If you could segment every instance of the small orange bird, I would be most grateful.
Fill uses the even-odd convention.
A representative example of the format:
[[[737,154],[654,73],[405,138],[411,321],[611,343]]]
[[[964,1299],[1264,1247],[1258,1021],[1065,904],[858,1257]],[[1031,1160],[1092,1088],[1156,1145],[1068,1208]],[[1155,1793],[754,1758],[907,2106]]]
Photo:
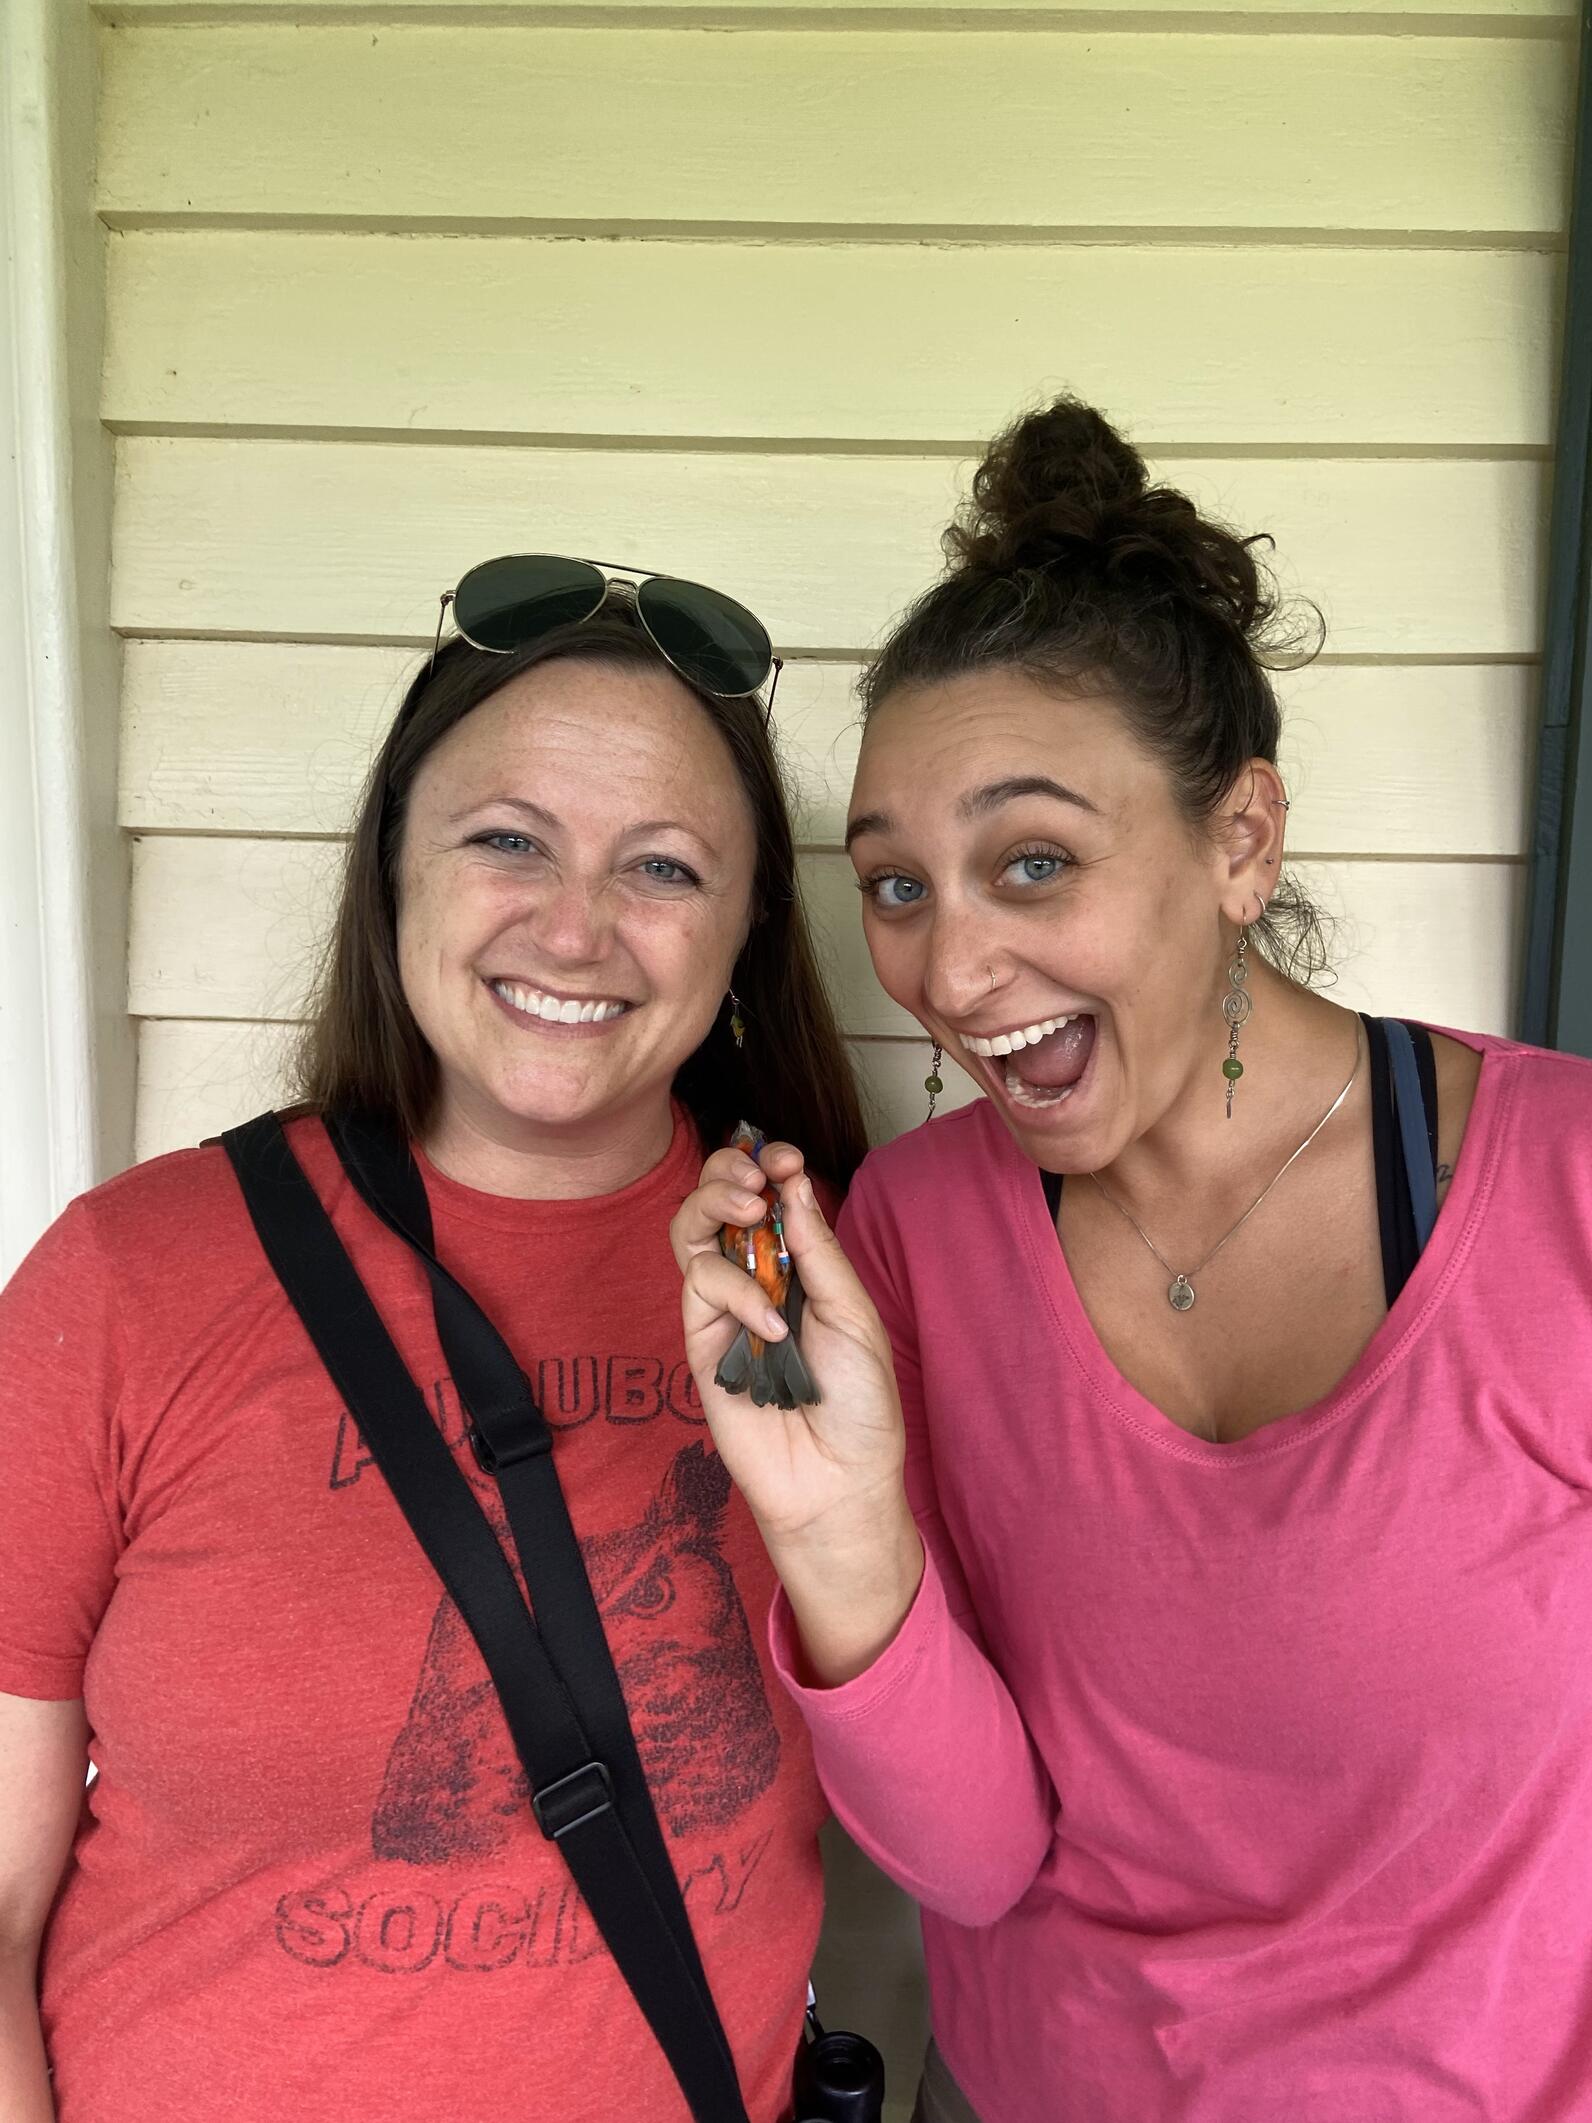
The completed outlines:
[[[770,1344],[742,1327],[716,1369],[715,1382],[730,1393],[749,1392],[755,1405],[788,1408],[819,1403],[821,1396],[797,1346],[804,1292],[786,1246],[780,1204],[772,1186],[764,1186],[764,1218],[754,1227],[722,1226],[718,1237],[722,1252],[749,1273],[785,1319],[789,1331],[783,1340]],[[730,1143],[756,1161],[766,1138],[743,1120],[733,1132]]]

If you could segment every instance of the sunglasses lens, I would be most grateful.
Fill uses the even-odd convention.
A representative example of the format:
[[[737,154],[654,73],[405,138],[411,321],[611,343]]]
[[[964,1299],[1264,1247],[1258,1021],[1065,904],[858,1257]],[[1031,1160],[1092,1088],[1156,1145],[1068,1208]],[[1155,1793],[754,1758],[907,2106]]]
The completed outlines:
[[[702,586],[668,578],[652,578],[642,583],[637,593],[637,609],[658,649],[690,680],[710,692],[730,697],[749,695],[764,683],[772,667],[772,647],[766,630],[750,612],[722,594]]]
[[[604,578],[598,569],[581,561],[550,556],[507,556],[479,564],[461,579],[454,599],[456,625],[477,647],[507,652],[565,625],[578,623],[592,616],[607,594]]]

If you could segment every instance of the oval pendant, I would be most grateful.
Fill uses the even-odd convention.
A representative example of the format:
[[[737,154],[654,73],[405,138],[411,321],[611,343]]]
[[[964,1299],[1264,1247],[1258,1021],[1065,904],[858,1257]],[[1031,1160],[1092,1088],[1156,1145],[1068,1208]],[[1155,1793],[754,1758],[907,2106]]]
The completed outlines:
[[[1173,1309],[1179,1312],[1186,1312],[1195,1304],[1195,1291],[1187,1276],[1180,1273],[1174,1280],[1168,1291],[1168,1299]]]

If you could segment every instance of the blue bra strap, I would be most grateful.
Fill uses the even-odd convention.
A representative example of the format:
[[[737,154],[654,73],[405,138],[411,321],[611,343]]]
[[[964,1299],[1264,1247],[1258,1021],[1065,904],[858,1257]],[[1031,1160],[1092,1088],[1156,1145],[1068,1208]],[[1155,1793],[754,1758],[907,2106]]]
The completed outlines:
[[[1413,1040],[1407,1025],[1392,1017],[1383,1020],[1394,1085],[1397,1119],[1416,1232],[1417,1247],[1423,1250],[1429,1238],[1437,1215],[1436,1189],[1423,1095]]]

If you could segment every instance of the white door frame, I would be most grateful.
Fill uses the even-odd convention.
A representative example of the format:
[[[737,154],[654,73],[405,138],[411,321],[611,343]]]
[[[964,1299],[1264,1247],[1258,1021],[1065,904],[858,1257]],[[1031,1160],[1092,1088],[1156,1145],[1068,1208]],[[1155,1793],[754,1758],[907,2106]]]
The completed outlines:
[[[114,801],[118,658],[108,619],[111,445],[97,418],[103,339],[104,236],[91,202],[98,47],[87,0],[5,0],[0,9],[0,934],[0,1281],[67,1200],[128,1159],[133,1068],[125,1004],[126,872]]]

